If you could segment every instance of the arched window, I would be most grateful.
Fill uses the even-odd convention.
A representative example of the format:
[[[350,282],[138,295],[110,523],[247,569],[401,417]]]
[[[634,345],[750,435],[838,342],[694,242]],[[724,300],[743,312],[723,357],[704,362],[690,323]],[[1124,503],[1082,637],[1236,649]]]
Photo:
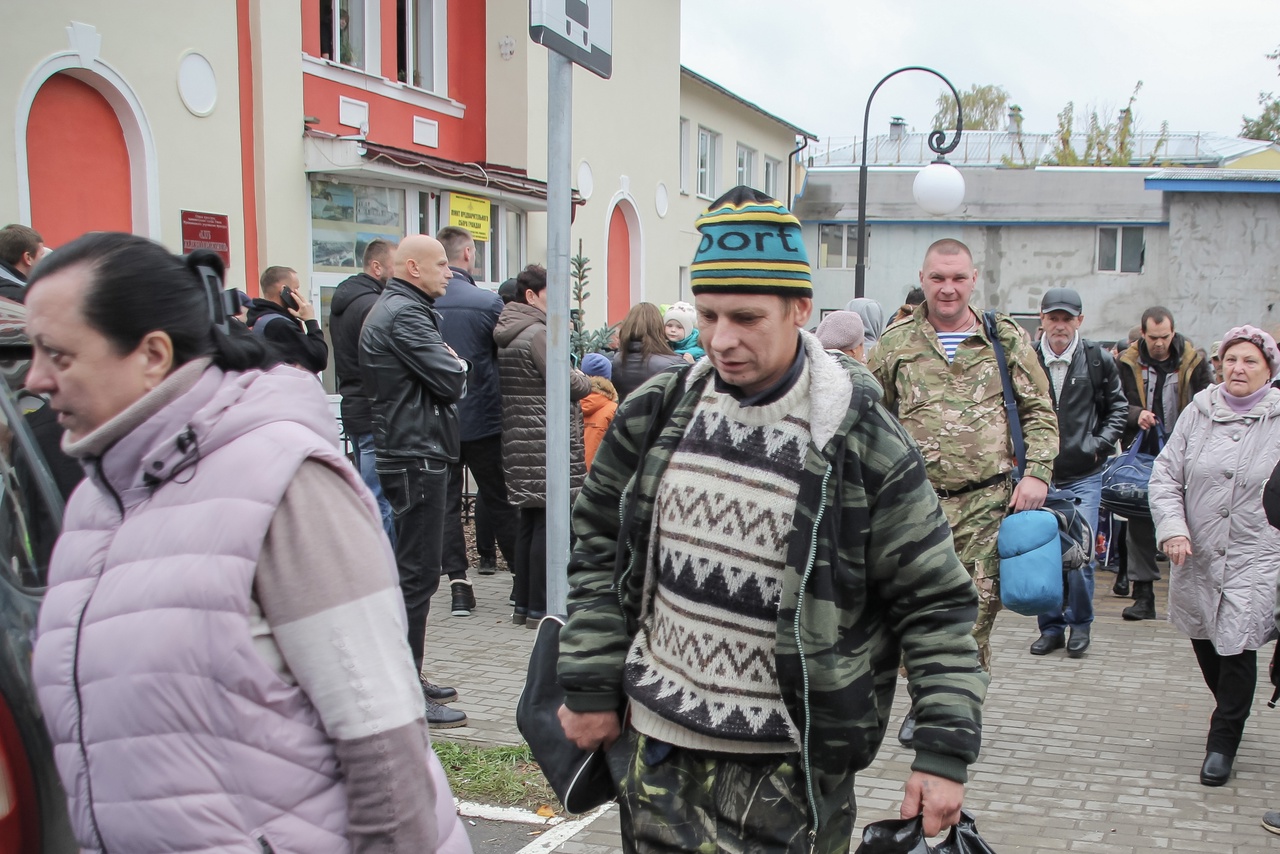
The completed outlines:
[[[57,247],[89,231],[109,230],[130,232],[134,230],[130,155],[122,126],[113,107],[95,88],[62,72],[51,75],[40,87],[32,103],[26,127],[26,155],[31,204],[31,224],[44,238],[48,245]]]
[[[637,210],[629,197],[623,196],[616,199],[608,220],[606,277],[607,293],[607,318],[610,325],[620,322],[632,306],[641,299],[641,265],[642,255],[641,226]]]

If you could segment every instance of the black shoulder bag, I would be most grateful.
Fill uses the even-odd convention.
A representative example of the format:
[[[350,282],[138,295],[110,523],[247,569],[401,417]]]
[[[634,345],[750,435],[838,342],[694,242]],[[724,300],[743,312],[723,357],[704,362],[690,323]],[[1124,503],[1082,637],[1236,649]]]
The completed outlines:
[[[548,782],[569,814],[581,814],[614,799],[617,794],[603,750],[584,751],[567,738],[559,721],[558,710],[564,704],[565,693],[558,681],[557,670],[560,648],[559,639],[565,617],[549,615],[540,623],[529,661],[526,682],[516,706],[517,726]],[[639,466],[672,415],[685,390],[687,367],[680,367],[681,375],[665,399],[662,407],[647,427],[637,454]],[[619,542],[620,551],[626,545]]]

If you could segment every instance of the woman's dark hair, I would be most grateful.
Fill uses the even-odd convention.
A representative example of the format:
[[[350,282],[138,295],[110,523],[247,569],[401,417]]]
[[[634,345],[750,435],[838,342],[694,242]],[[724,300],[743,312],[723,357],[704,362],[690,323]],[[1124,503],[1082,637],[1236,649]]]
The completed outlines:
[[[620,324],[618,335],[619,343],[619,352],[626,356],[630,342],[638,342],[643,360],[655,355],[675,356],[674,352],[666,338],[662,316],[657,306],[651,303],[641,302],[631,308]]]
[[[535,293],[541,293],[547,287],[547,273],[544,267],[532,263],[522,270],[516,277],[517,292],[516,301],[526,304],[526,291],[531,290]]]
[[[212,301],[205,285],[194,269],[197,258],[176,256],[154,241],[127,233],[98,232],[81,236],[44,258],[34,270],[27,284],[28,291],[39,286],[40,281],[58,272],[80,266],[86,269],[90,278],[81,309],[88,325],[106,337],[120,354],[132,352],[149,331],[167,332],[174,347],[174,368],[202,356],[211,356],[218,368],[234,371],[269,367],[280,358],[255,335],[231,335],[216,327],[210,308]]]

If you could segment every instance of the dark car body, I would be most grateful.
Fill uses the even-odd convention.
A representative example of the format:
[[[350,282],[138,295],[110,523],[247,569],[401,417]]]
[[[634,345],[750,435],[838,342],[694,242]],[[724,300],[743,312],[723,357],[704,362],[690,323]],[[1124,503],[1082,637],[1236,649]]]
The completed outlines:
[[[22,389],[31,350],[23,332],[25,309],[19,304],[0,298],[0,464],[0,854],[51,854],[77,850],[67,816],[67,808],[31,675],[32,648],[38,614],[47,581],[48,561],[61,524],[64,500],[79,474],[57,447],[61,432],[45,400]]]

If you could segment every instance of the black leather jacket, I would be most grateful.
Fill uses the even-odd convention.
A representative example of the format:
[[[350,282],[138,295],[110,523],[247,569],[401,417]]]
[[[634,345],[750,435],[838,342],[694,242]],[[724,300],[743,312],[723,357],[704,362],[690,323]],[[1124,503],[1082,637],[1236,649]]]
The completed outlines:
[[[1119,370],[1113,358],[1096,342],[1080,339],[1068,369],[1060,399],[1054,391],[1052,379],[1040,346],[1035,347],[1038,359],[1050,379],[1050,391],[1058,418],[1059,452],[1053,467],[1053,478],[1056,483],[1064,483],[1094,474],[1101,469],[1124,430],[1128,414],[1128,402],[1122,389]]]
[[[459,453],[459,428],[456,402],[466,394],[468,364],[450,354],[440,334],[432,299],[407,282],[392,278],[367,316],[360,338],[360,367],[372,405],[376,456],[386,458],[426,458],[456,463]]]

